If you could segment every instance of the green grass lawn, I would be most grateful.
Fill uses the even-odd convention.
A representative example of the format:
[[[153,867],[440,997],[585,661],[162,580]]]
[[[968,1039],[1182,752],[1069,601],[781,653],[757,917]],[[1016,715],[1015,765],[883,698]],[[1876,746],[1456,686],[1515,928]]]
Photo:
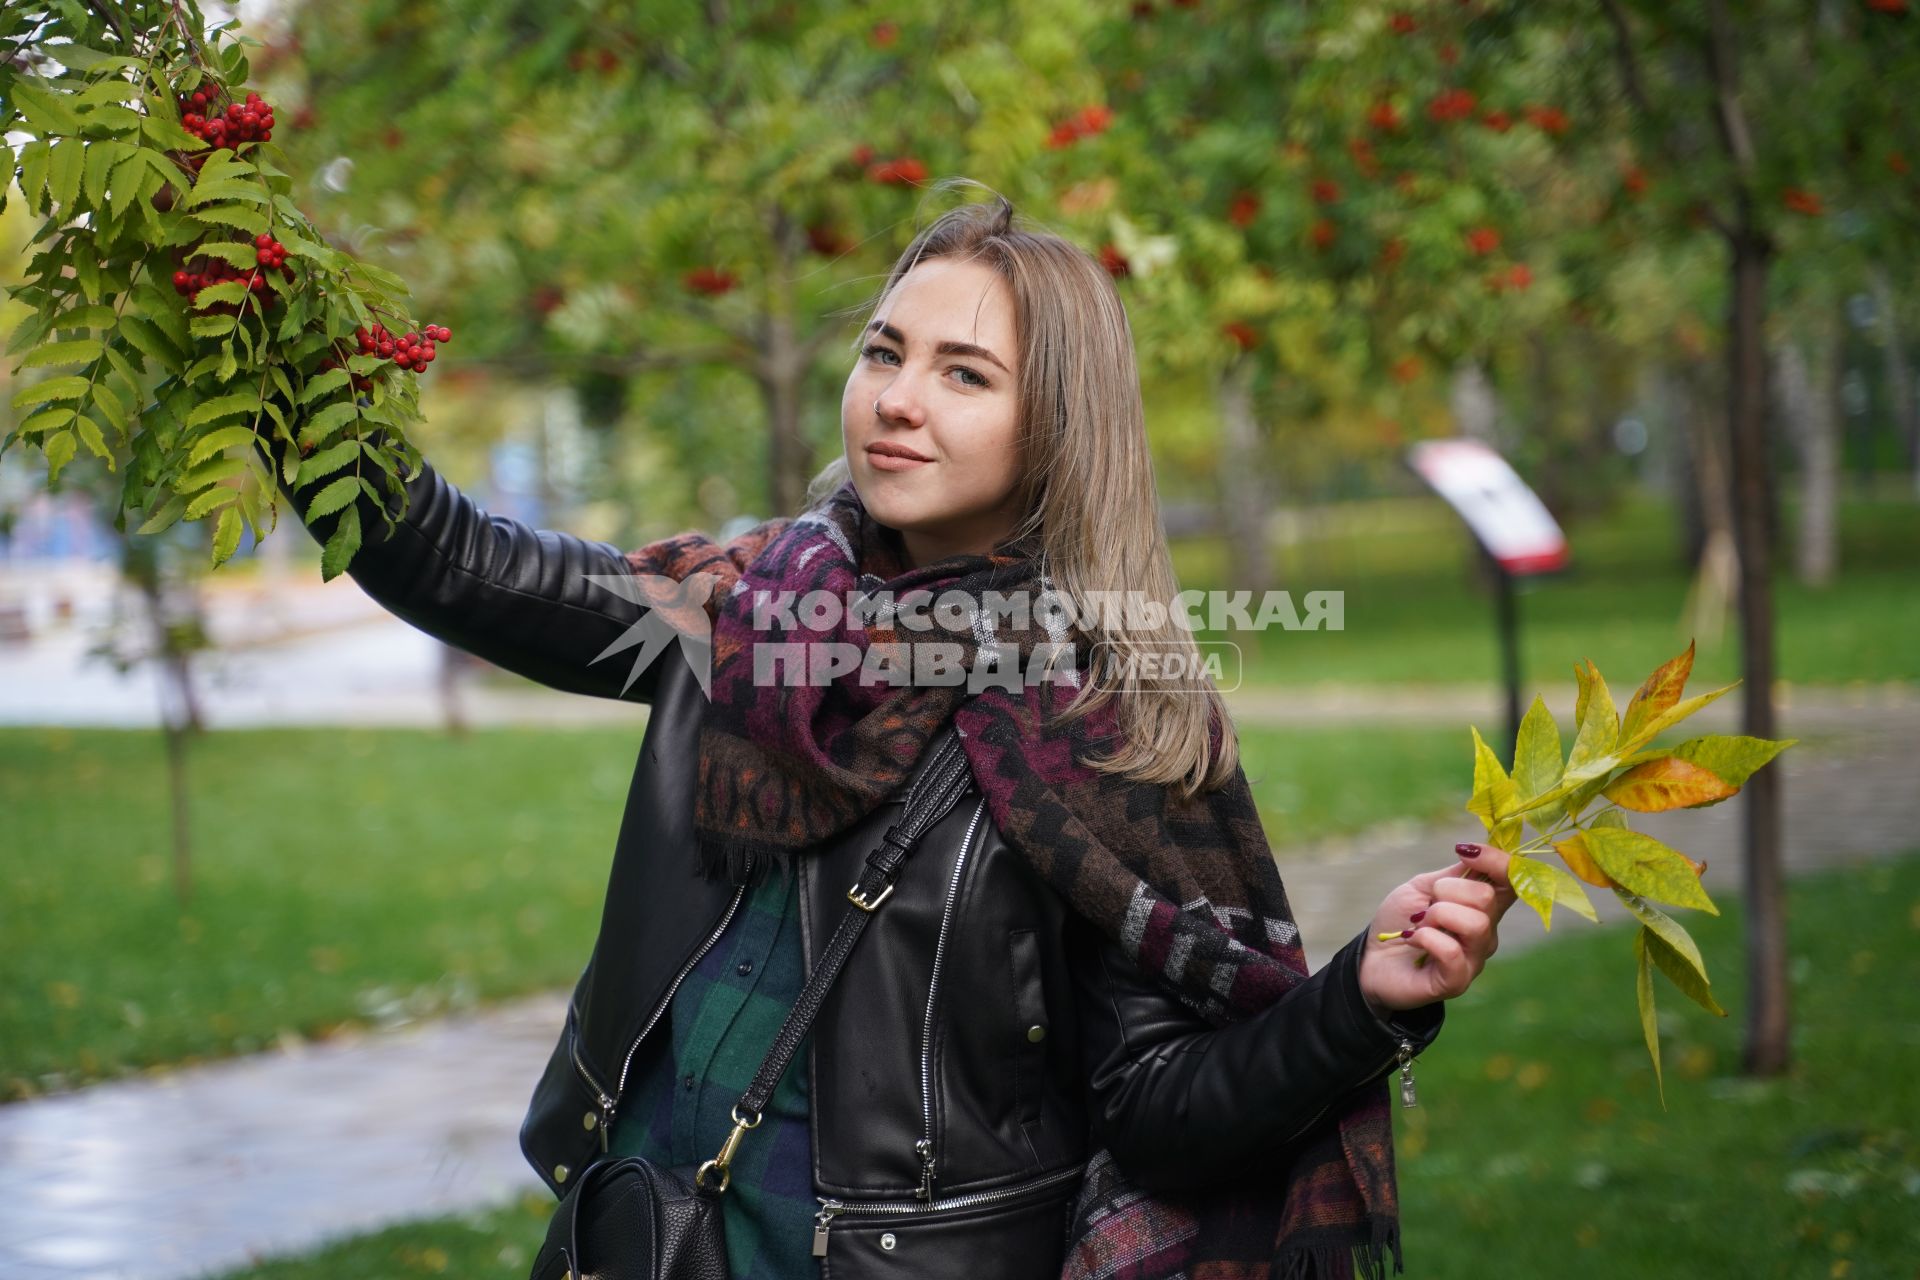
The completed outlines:
[[[414,730],[292,730],[215,732],[192,747],[195,897],[183,910],[172,892],[164,755],[154,732],[0,730],[0,1055],[0,1100],[161,1064],[263,1048],[285,1033],[319,1038],[346,1024],[429,1014],[498,997],[571,984],[588,955],[641,728],[480,732],[461,738]],[[1254,730],[1243,733],[1244,761],[1276,845],[1458,809],[1472,768],[1464,730]]]
[[[1313,682],[1484,682],[1500,678],[1492,599],[1474,575],[1470,540],[1459,520],[1436,498],[1350,504],[1330,510],[1338,524],[1278,554],[1276,585],[1299,599],[1310,590],[1344,591],[1343,631],[1241,631],[1214,637],[1242,643],[1249,685]],[[1653,667],[1684,648],[1690,635],[1681,622],[1690,579],[1675,559],[1674,513],[1661,503],[1636,498],[1609,515],[1568,529],[1574,561],[1563,573],[1525,582],[1518,603],[1524,681],[1570,682],[1572,663],[1590,656],[1624,697]],[[1920,503],[1860,501],[1844,506],[1841,576],[1828,589],[1808,589],[1783,572],[1776,581],[1779,678],[1797,683],[1842,684],[1853,681],[1920,680],[1920,530]],[[1204,590],[1224,580],[1224,550],[1219,543],[1193,539],[1175,548],[1182,584]],[[1697,681],[1723,683],[1738,677],[1737,628],[1732,618],[1716,643],[1701,635]]]
[[[1450,1010],[1442,1037],[1416,1064],[1421,1106],[1396,1114],[1407,1276],[1433,1280],[1555,1276],[1575,1280],[1627,1277],[1911,1278],[1920,1239],[1920,852],[1896,860],[1793,881],[1789,893],[1794,1065],[1784,1078],[1750,1081],[1737,1073],[1743,999],[1740,907],[1729,898],[1719,918],[1688,914],[1729,1019],[1711,1018],[1657,978],[1668,1109],[1661,1111],[1635,1010],[1630,933],[1567,919],[1563,938],[1537,950],[1503,954]],[[396,1228],[234,1274],[253,1280],[330,1280],[334,1277],[523,1277],[543,1234],[552,1201],[536,1194],[504,1209]]]

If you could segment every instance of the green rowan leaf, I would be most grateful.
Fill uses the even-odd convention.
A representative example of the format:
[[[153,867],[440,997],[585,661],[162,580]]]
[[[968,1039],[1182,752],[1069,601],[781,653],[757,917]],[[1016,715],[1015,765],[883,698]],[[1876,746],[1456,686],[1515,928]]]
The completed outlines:
[[[139,114],[124,106],[116,103],[104,103],[91,108],[83,122],[85,132],[92,136],[107,135],[116,137],[128,135],[139,136],[143,119]],[[128,90],[134,86],[127,85]]]
[[[351,402],[343,401],[328,405],[317,412],[302,428],[299,434],[300,441],[303,445],[311,443],[315,444],[324,439],[340,426],[355,419],[358,414],[358,406]]]
[[[41,139],[27,143],[21,150],[19,163],[18,184],[30,209],[37,211],[42,207],[51,158],[50,145]]]
[[[329,581],[346,570],[361,543],[361,529],[358,506],[347,506],[343,512],[332,535],[323,548],[321,563],[323,581]]]
[[[347,440],[315,453],[301,462],[294,484],[296,488],[301,488],[354,462],[360,456],[361,448],[359,441]]]
[[[136,58],[106,53],[77,43],[62,43],[50,51],[62,65],[83,72],[106,70],[123,71],[138,71],[145,65]],[[136,91],[138,87],[128,82],[108,79],[80,96],[84,99],[91,97],[105,88],[117,87],[124,91]]]
[[[236,425],[216,429],[195,441],[188,459],[189,465],[195,465],[212,456],[236,445],[251,444],[257,437],[250,425]]]
[[[85,240],[77,240],[73,247],[71,258],[76,278],[80,283],[83,295],[91,301],[98,302],[101,298],[101,278],[97,258],[91,243]]]
[[[35,404],[81,399],[87,392],[89,381],[80,375],[61,375],[22,387],[15,391],[10,400],[11,406],[16,410]]]
[[[309,520],[335,512],[354,502],[360,492],[357,477],[345,476],[334,480],[321,489],[310,504],[305,517]]]
[[[188,417],[185,425],[191,429],[228,417],[245,414],[250,416],[258,409],[259,397],[254,391],[242,391],[227,394],[204,401],[194,408]]]
[[[76,136],[82,131],[79,118],[62,99],[64,95],[39,80],[17,75],[8,87],[15,106],[27,123],[44,137],[53,135]]]
[[[212,548],[212,565],[217,567],[231,557],[237,548],[241,532],[240,511],[234,506],[228,506],[221,514],[214,534]]]
[[[211,484],[218,484],[223,480],[231,480],[246,469],[246,459],[226,459],[215,457],[180,473],[173,481],[173,487],[182,493],[198,493]]]
[[[189,330],[195,337],[219,337],[230,333],[236,328],[237,318],[230,315],[214,315],[212,316],[193,316],[189,322]]]
[[[77,410],[70,407],[62,406],[44,409],[28,417],[20,424],[18,431],[21,436],[30,437],[67,424],[77,416]]]
[[[96,456],[106,461],[108,470],[112,471],[116,469],[112,456],[98,425],[90,418],[83,414],[78,414],[75,419],[73,429],[82,443]]]
[[[258,250],[250,243],[216,242],[204,241],[196,246],[196,252],[209,257],[217,258],[236,268],[251,269],[256,265]]]
[[[187,507],[187,498],[177,494],[171,496],[162,506],[151,512],[135,532],[141,535],[149,535],[160,532],[180,520]]]
[[[183,207],[198,210],[207,206],[237,202],[255,204],[266,204],[269,198],[257,185],[237,179],[197,182],[186,198]]]
[[[131,151],[116,162],[110,180],[111,189],[109,207],[109,214],[116,219],[122,217],[127,209],[140,194],[145,178],[146,163],[137,152]]]
[[[71,430],[61,430],[43,439],[42,446],[48,465],[48,480],[50,484],[57,480],[60,472],[76,453],[76,440]]]
[[[336,368],[325,371],[308,380],[302,388],[296,403],[304,405],[325,394],[345,387],[349,383],[350,373],[344,368]]]
[[[105,340],[98,338],[85,338],[45,344],[34,349],[19,367],[27,368],[66,364],[84,364],[98,358],[105,349]]]
[[[234,490],[229,487],[217,485],[194,496],[188,501],[183,518],[190,521],[199,519],[233,499],[235,495]]]
[[[133,347],[143,355],[164,367],[173,365],[180,357],[179,351],[155,326],[140,316],[126,315],[121,318],[118,332]]]
[[[96,382],[94,389],[95,402],[109,422],[122,437],[126,435],[131,418],[129,409],[112,387],[109,382],[103,379]]]
[[[124,143],[102,141],[94,143],[87,148],[83,178],[83,190],[91,207],[98,209],[103,206],[106,195],[108,175],[113,164],[121,158],[121,154],[126,148]]]
[[[254,236],[267,229],[267,216],[258,209],[249,209],[244,205],[208,205],[203,209],[195,209],[185,217],[206,225],[235,226]]]
[[[142,129],[146,136],[164,151],[171,150],[191,153],[206,149],[209,144],[203,139],[188,132],[175,122],[156,114],[149,114],[142,123]]]
[[[76,206],[83,174],[86,144],[77,138],[57,140],[53,145],[48,181],[50,196],[63,214],[70,216],[78,212]]]
[[[87,304],[74,307],[58,315],[53,321],[52,328],[59,330],[81,329],[88,330],[111,330],[116,322],[116,314],[113,307],[103,304]]]
[[[195,295],[195,305],[205,308],[220,303],[239,303],[248,296],[248,289],[241,281],[229,280],[205,286]]]

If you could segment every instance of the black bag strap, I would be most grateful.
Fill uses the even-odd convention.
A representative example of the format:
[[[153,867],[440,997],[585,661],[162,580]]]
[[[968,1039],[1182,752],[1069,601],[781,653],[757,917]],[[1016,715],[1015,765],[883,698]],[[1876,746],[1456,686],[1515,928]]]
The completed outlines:
[[[695,1175],[695,1186],[706,1191],[709,1174],[718,1178],[713,1190],[724,1191],[730,1178],[729,1166],[744,1132],[761,1124],[764,1108],[872,914],[891,893],[900,869],[922,835],[950,811],[967,789],[971,774],[958,735],[952,734],[936,747],[930,763],[915,780],[906,797],[903,814],[868,855],[861,876],[847,895],[853,906],[845,913],[744,1095],[731,1111],[734,1127],[717,1156],[701,1165]]]

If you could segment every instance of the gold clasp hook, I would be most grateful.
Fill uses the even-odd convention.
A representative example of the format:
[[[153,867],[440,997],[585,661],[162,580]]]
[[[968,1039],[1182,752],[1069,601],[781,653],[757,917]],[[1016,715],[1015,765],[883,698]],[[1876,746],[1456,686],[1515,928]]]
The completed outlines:
[[[755,1113],[750,1120],[742,1119],[737,1103],[730,1112],[734,1126],[716,1157],[702,1164],[696,1172],[694,1180],[696,1187],[703,1190],[707,1189],[705,1180],[710,1170],[718,1174],[718,1181],[715,1189],[719,1192],[725,1192],[730,1182],[730,1164],[745,1132],[758,1126],[763,1120],[763,1113]]]

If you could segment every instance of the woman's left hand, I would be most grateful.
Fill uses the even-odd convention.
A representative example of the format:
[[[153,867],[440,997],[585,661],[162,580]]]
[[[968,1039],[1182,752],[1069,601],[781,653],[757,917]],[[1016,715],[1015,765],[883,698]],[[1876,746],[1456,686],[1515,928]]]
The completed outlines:
[[[1459,996],[1468,988],[1497,949],[1497,922],[1517,899],[1507,879],[1508,853],[1488,844],[1464,844],[1458,861],[1445,868],[1416,875],[1389,893],[1374,915],[1360,963],[1360,987],[1374,1011],[1381,1016]],[[1379,935],[1410,930],[1410,936],[1384,942]],[[1414,962],[1422,955],[1429,957],[1422,966]]]

